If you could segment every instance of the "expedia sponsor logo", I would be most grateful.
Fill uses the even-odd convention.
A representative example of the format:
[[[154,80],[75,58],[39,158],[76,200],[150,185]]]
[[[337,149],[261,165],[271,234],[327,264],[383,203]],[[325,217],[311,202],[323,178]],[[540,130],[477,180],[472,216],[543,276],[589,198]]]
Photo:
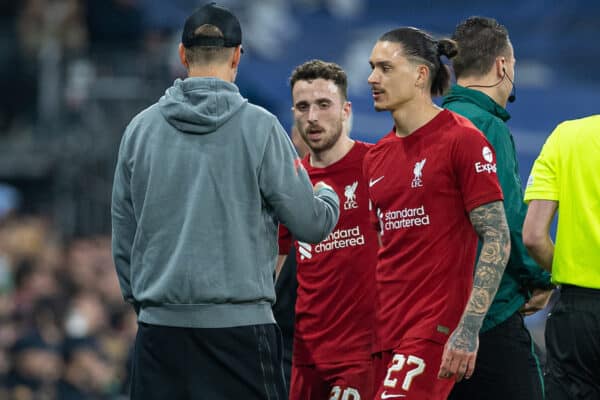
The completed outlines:
[[[481,173],[485,172],[490,173],[496,173],[497,171],[497,167],[495,163],[494,164],[490,163],[486,163],[476,162],[475,165],[475,169],[477,173]]]
[[[488,147],[484,146],[482,150],[482,156],[486,163],[478,162],[475,163],[475,167],[476,173],[485,173],[483,172],[492,173],[496,173],[497,171],[496,163],[493,163],[493,154],[492,150]]]
[[[485,160],[489,163],[491,163],[493,160],[493,153],[489,147],[485,146],[482,150],[482,155],[484,159]]]
[[[430,224],[430,217],[426,212],[424,205],[419,206],[421,207],[413,208],[406,208],[399,210],[388,211],[383,214],[383,228],[388,231],[428,225]]]

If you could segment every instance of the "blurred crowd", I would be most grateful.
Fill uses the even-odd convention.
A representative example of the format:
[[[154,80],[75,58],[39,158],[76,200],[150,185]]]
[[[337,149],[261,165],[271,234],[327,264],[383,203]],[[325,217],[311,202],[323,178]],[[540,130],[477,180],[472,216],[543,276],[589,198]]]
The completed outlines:
[[[82,237],[65,240],[51,222],[41,217],[16,215],[10,213],[0,218],[0,399],[37,400],[116,399],[125,398],[128,391],[128,358],[137,327],[135,313],[122,299],[110,253],[110,240],[108,236]]]
[[[143,49],[146,42],[150,47],[160,36],[160,32],[150,32],[150,28],[143,25],[142,1],[136,0],[25,0],[17,2],[2,2],[0,9],[0,77],[0,88],[5,95],[0,102],[0,136],[22,135],[40,125],[50,129],[55,128],[58,120],[77,113],[84,102],[89,88],[94,79],[119,67],[133,69],[139,66],[130,62],[133,57],[121,58],[124,52],[135,54]],[[96,59],[104,61],[99,64],[95,63]]]
[[[176,57],[176,46],[179,40],[178,33],[182,22],[190,11],[206,2],[201,0],[23,0],[0,3],[0,89],[4,95],[0,100],[0,137],[23,136],[36,129],[46,130],[61,129],[60,123],[71,118],[81,118],[82,110],[93,86],[98,86],[95,94],[122,97],[145,95],[152,100],[162,92],[141,93],[135,81],[103,82],[102,77],[134,77],[143,81],[145,90],[156,81],[156,87],[162,89],[170,84],[174,78],[185,74]],[[255,55],[268,58],[277,57],[278,42],[294,34],[293,7],[308,11],[322,9],[337,17],[345,17],[358,14],[364,8],[365,0],[264,0],[260,2],[248,2],[241,0],[222,0],[218,2],[237,11],[241,16],[246,31],[245,46],[253,49]]]

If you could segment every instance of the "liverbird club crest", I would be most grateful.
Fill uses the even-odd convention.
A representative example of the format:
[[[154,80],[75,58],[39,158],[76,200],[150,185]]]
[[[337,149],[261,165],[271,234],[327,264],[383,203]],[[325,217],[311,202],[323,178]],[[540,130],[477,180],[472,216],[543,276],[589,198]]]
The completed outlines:
[[[426,159],[422,159],[421,161],[416,162],[413,170],[414,176],[411,185],[412,188],[422,187],[423,185],[422,178],[423,168],[426,162]]]
[[[347,210],[355,208],[358,208],[358,205],[356,201],[356,196],[355,192],[358,185],[358,181],[355,181],[353,184],[345,186],[345,189],[344,194],[346,198],[345,202],[344,203],[344,209]]]

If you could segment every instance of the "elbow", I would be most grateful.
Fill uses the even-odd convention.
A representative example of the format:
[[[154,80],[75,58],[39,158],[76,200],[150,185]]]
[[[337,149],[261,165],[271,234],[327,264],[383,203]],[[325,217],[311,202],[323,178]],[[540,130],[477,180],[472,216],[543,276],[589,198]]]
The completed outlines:
[[[316,244],[324,240],[328,237],[335,227],[337,223],[337,216],[334,218],[327,218],[326,222],[317,223],[313,225],[305,225],[305,229],[303,229],[299,232],[293,232],[294,236],[300,241],[312,244]]]
[[[545,239],[546,234],[526,226],[524,226],[522,236],[524,245],[529,252],[532,253],[542,245]]]
[[[295,233],[296,238],[300,241],[311,244],[316,244],[326,239],[330,232],[331,231],[325,230],[318,230],[320,231],[314,230],[316,231],[307,231],[299,233]]]

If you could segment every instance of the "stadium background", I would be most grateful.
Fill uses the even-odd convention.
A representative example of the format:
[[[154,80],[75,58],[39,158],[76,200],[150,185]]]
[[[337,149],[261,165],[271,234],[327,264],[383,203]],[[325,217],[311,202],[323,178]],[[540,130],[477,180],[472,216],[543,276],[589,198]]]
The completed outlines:
[[[184,18],[203,1],[177,0],[13,0],[0,3],[0,287],[0,397],[17,382],[25,391],[54,393],[56,382],[84,382],[93,394],[113,398],[126,391],[126,364],[128,348],[135,330],[135,321],[130,311],[122,305],[109,253],[110,193],[116,152],[124,127],[132,116],[156,100],[175,78],[186,73],[178,63],[176,48]],[[238,13],[243,24],[245,50],[237,81],[243,95],[278,115],[286,129],[291,125],[289,75],[294,66],[315,57],[340,63],[349,74],[349,95],[354,111],[353,138],[373,142],[392,128],[388,113],[374,113],[366,80],[370,70],[367,60],[373,44],[381,33],[403,24],[421,27],[438,36],[448,36],[459,21],[471,15],[493,16],[508,27],[515,50],[517,101],[507,107],[513,118],[508,122],[516,142],[523,182],[547,135],[560,121],[597,113],[600,102],[600,45],[600,3],[593,1],[508,0],[500,2],[423,0],[418,2],[363,0],[222,0]],[[21,365],[29,349],[39,350],[32,362],[38,371],[35,379],[24,377]],[[542,333],[544,312],[527,320],[543,351]],[[39,352],[59,356],[49,361]],[[83,378],[71,370],[87,371]]]

